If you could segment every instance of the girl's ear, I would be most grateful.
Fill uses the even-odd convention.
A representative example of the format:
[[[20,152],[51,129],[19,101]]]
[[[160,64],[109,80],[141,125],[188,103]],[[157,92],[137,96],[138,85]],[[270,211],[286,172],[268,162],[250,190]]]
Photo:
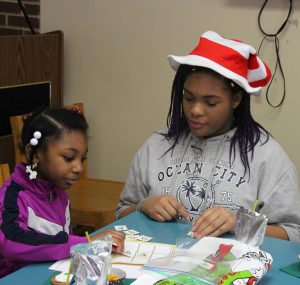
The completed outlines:
[[[232,103],[232,108],[235,109],[238,107],[241,102],[242,98],[242,92],[238,92],[238,93],[233,94]]]
[[[28,143],[25,147],[25,155],[28,162],[30,162],[30,160],[32,152],[32,147],[30,143]],[[38,162],[37,154],[35,153],[33,157],[32,158],[31,164],[32,162],[33,164]]]
[[[30,159],[30,155],[32,151],[31,145],[28,143],[25,147],[25,155],[28,162]]]

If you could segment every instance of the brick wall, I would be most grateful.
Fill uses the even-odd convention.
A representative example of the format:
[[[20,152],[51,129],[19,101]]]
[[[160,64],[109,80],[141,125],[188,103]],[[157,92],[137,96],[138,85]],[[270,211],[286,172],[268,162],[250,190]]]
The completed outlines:
[[[27,23],[20,7],[17,0],[0,0],[0,35],[14,35],[31,34],[31,31]],[[24,6],[33,28],[36,33],[39,33],[40,29],[40,0],[21,0]]]

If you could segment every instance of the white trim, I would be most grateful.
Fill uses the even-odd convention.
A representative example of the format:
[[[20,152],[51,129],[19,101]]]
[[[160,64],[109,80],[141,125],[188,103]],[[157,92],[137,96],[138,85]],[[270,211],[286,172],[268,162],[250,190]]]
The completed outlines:
[[[230,39],[226,39],[222,37],[218,34],[217,33],[212,31],[207,31],[209,32],[205,32],[201,37],[205,38],[213,42],[215,42],[222,45],[232,49],[239,53],[240,54],[245,58],[248,59],[251,53],[252,54],[256,54],[256,52],[255,48],[248,44],[235,40]]]
[[[174,70],[178,69],[179,65],[184,64],[195,66],[200,66],[208,68],[213,70],[227,78],[232,80],[240,86],[249,93],[253,95],[259,95],[261,92],[262,88],[260,87],[251,87],[248,82],[247,79],[214,62],[206,58],[197,55],[179,56],[170,55],[167,57],[171,66]]]
[[[69,234],[70,222],[71,224],[70,219],[70,211],[69,206],[70,202],[68,199],[68,204],[65,211],[65,218],[66,222],[64,226],[64,231]]]
[[[41,217],[37,216],[32,208],[28,207],[28,227],[29,227],[41,233],[51,235],[55,235],[60,232],[63,231],[63,227],[62,226],[47,220]]]

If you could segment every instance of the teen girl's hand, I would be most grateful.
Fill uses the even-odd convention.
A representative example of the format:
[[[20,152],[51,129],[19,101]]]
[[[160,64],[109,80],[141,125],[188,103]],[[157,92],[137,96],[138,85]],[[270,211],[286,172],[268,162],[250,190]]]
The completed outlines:
[[[230,231],[235,228],[236,220],[236,214],[228,209],[219,206],[215,206],[206,210],[198,217],[194,223],[192,228],[193,236],[198,239],[205,236],[209,236],[216,237],[221,235],[226,232]]]
[[[148,198],[144,200],[140,208],[140,210],[146,214],[153,219],[159,221],[163,222],[164,221],[169,221],[173,219],[177,219],[180,215],[184,218],[182,219],[186,219],[190,218],[188,213],[181,203],[178,202],[175,197],[167,195],[160,195],[158,196],[153,196]]]
[[[113,252],[119,253],[123,252],[124,248],[124,234],[120,233],[110,230],[106,230],[92,237],[91,236],[91,241],[101,238],[107,235],[111,235],[113,244],[112,249]]]

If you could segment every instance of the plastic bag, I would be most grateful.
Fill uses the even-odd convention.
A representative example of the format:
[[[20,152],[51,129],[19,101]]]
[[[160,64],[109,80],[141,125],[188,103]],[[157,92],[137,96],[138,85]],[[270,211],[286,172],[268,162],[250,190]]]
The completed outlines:
[[[197,285],[208,284],[230,284],[235,281],[239,284],[247,284],[248,281],[256,284],[265,274],[269,269],[272,263],[272,256],[256,247],[252,247],[234,240],[228,239],[208,237],[204,237],[189,249],[176,252],[167,257],[159,258],[152,260],[143,267],[145,269],[168,275],[163,279],[155,283],[156,285],[171,284],[178,282],[182,284],[193,284]]]
[[[220,275],[224,275],[228,270],[229,267],[226,263],[226,261],[219,262],[215,262],[210,260],[205,260],[201,259],[197,253],[186,250],[181,250],[167,257],[154,259],[148,263],[142,268],[149,270],[154,271],[158,273],[168,275],[164,282],[168,281],[170,283],[161,283],[157,282],[156,284],[171,284],[179,282],[181,284],[212,284],[210,285],[217,284],[216,280]],[[210,270],[214,268],[216,270]]]
[[[263,241],[267,224],[267,218],[265,215],[249,210],[242,208],[240,208],[237,213],[236,220],[235,235],[237,240],[246,244],[256,247],[260,247]]]
[[[109,235],[101,239],[99,239],[89,243],[83,243],[75,245],[71,247],[71,256],[72,264],[71,273],[74,275],[75,285],[106,285],[107,283],[108,274],[110,270],[110,258],[112,246],[112,237]]]

